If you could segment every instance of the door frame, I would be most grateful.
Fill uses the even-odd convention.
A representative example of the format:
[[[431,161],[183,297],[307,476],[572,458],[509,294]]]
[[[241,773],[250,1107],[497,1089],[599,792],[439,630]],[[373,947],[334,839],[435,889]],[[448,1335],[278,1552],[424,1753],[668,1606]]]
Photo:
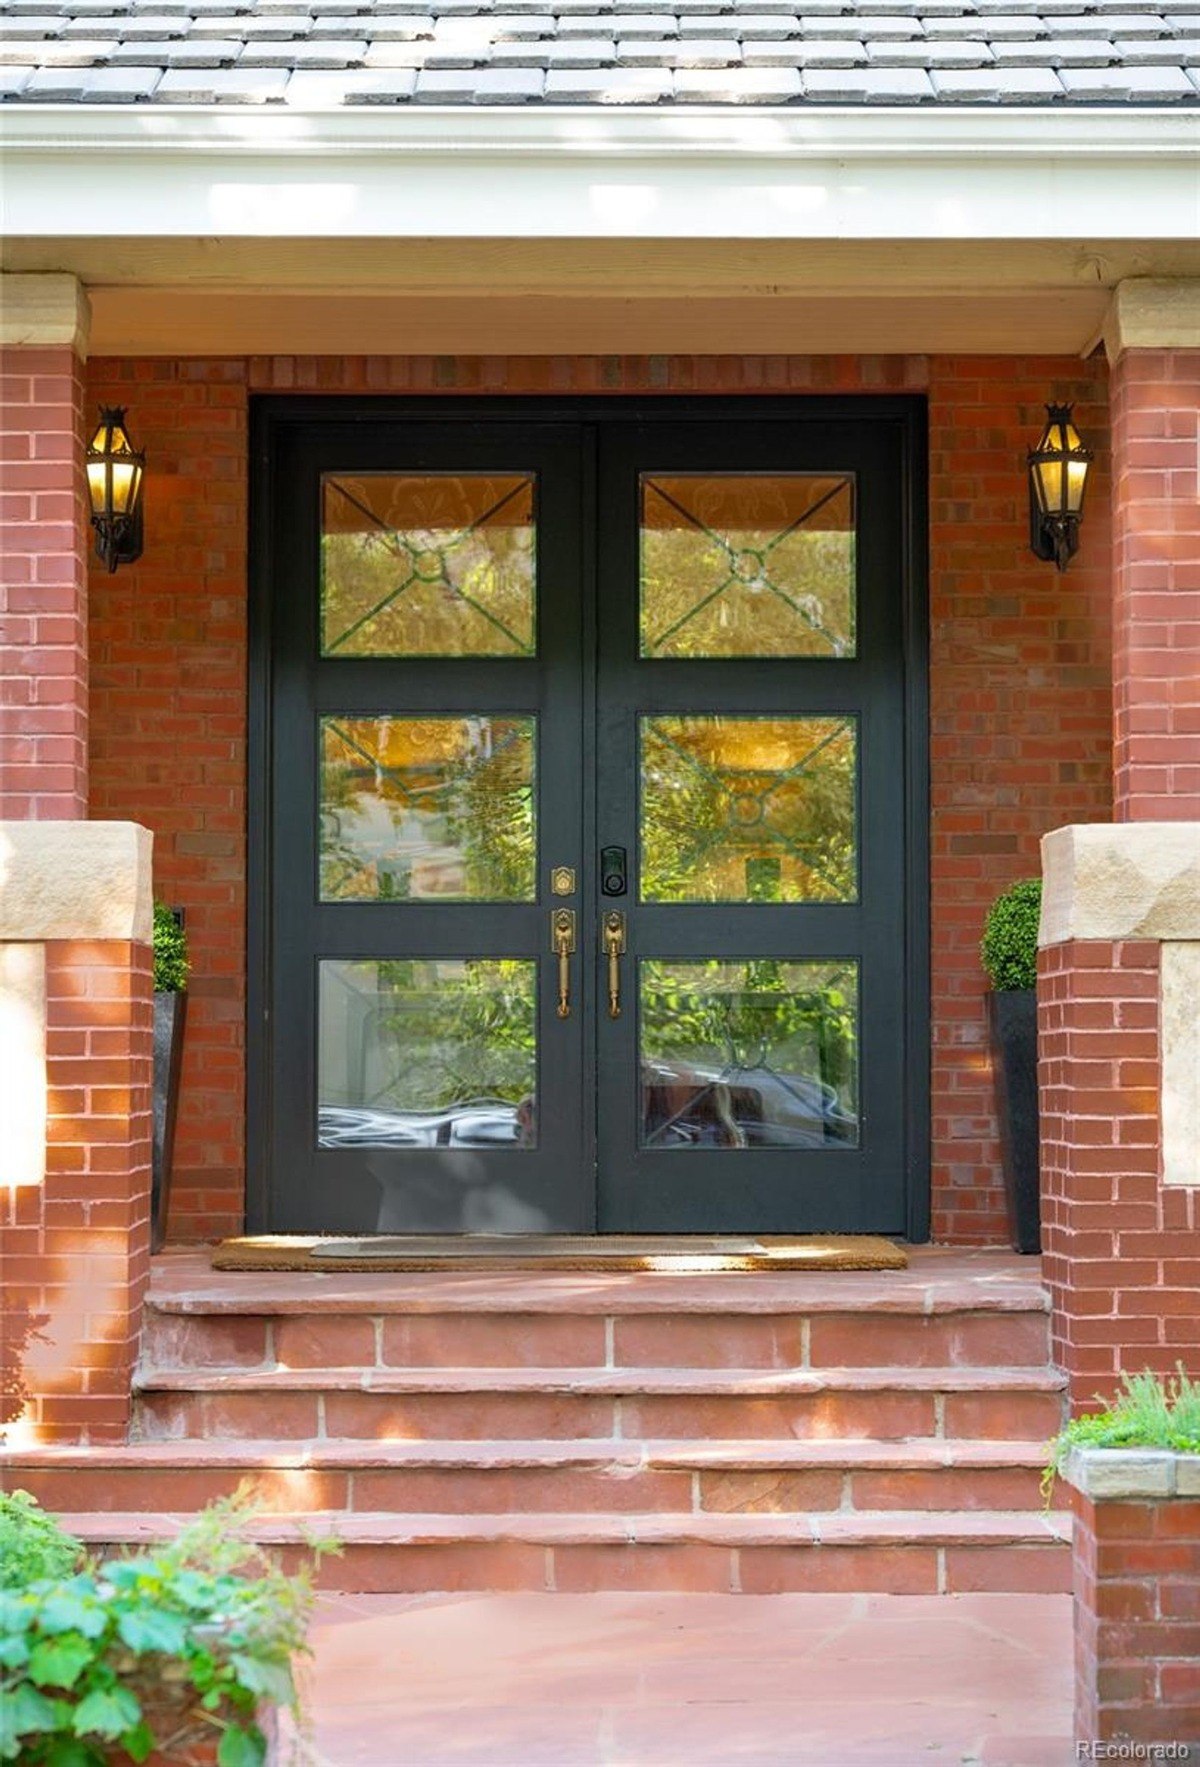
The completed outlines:
[[[918,394],[832,396],[789,394],[701,395],[252,395],[250,399],[246,907],[246,1230],[265,1231],[269,1207],[273,1053],[268,970],[272,868],[270,824],[273,673],[271,539],[282,496],[275,465],[283,434],[329,423],[395,424],[406,422],[566,422],[601,425],[607,421],[678,422],[732,418],[799,422],[826,420],[891,426],[900,436],[902,539],[902,591],[905,815],[904,819],[906,1042],[904,1098],[907,1239],[925,1242],[930,1233],[931,1073],[928,497],[927,400]],[[585,461],[584,517],[595,466]],[[586,570],[594,573],[594,546],[584,534]],[[585,691],[584,718],[594,719],[591,683]],[[594,631],[585,623],[585,643],[594,642]]]

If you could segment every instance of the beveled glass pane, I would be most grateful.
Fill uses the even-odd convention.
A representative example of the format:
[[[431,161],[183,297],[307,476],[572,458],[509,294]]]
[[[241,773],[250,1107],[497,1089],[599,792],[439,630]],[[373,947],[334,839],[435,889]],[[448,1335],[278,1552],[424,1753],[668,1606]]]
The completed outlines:
[[[319,965],[318,1144],[323,1147],[361,1146],[526,1149],[536,1146],[536,963],[530,959],[445,959],[322,961]]]
[[[322,901],[533,901],[536,895],[536,839],[534,819],[535,725],[534,717],[330,717],[321,719],[321,821],[320,896]]]
[[[855,653],[855,498],[853,477],[843,475],[783,474],[735,475],[646,475],[641,476],[640,654],[649,658],[784,656],[847,657]]]
[[[851,716],[765,718],[712,715],[657,715],[640,720],[640,899],[650,902],[850,902],[856,900],[856,720]]]
[[[850,961],[752,960],[644,961],[639,964],[641,1085],[640,1144],[654,1149],[847,1147],[858,1145],[857,1060],[857,965]]]
[[[535,649],[535,481],[531,475],[330,475],[322,479],[321,654],[327,656],[529,656]]]

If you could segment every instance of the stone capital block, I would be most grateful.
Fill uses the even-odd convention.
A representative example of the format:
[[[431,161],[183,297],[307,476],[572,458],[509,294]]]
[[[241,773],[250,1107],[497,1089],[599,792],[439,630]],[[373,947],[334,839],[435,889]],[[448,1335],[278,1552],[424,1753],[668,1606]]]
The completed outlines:
[[[7,273],[0,276],[0,347],[46,347],[69,345],[81,359],[86,359],[91,321],[90,301],[82,285],[75,276],[67,273]]]
[[[1044,885],[1039,941],[1042,948],[1074,940],[1200,940],[1200,822],[1136,822],[1062,827],[1044,836],[1041,844]]]
[[[152,836],[149,830],[128,821],[9,821],[0,822],[0,943],[63,940],[114,940],[151,944],[153,923]]]
[[[1103,341],[1110,362],[1115,363],[1126,349],[1200,349],[1200,278],[1133,278],[1121,282],[1114,291],[1102,330]]]

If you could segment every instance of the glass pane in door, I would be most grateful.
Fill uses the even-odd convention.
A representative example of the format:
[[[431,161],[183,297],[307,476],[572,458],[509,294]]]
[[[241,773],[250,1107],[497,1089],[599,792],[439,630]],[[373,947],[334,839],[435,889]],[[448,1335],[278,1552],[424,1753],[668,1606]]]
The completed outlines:
[[[533,476],[328,474],[322,480],[320,616],[322,656],[531,656],[535,649],[535,480]]]
[[[811,962],[773,959],[690,961],[643,960],[639,966],[641,1093],[641,1146],[664,1150],[852,1147],[858,1143],[857,1058],[858,1024],[858,965],[853,961]]]
[[[535,718],[478,715],[461,717],[331,716],[320,720],[321,766],[320,899],[324,901],[427,901],[532,902],[536,897]]]
[[[640,719],[640,776],[641,900],[648,902],[853,902],[857,895],[856,812],[857,725],[855,717],[755,717],[731,715],[659,715]]]
[[[318,1145],[324,1147],[531,1149],[536,1146],[537,1034],[536,963],[524,959],[425,958],[319,962]]]
[[[852,475],[788,474],[643,474],[640,481],[640,653],[643,658],[770,657],[852,657],[855,653],[856,598],[855,487]]]

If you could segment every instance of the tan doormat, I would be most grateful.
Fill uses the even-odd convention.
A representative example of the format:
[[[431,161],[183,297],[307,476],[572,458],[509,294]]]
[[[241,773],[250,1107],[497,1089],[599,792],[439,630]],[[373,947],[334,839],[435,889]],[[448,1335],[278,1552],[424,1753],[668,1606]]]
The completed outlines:
[[[714,1272],[875,1270],[904,1270],[909,1262],[904,1247],[875,1235],[782,1236],[602,1235],[593,1237],[560,1235],[314,1237],[263,1235],[226,1239],[213,1250],[214,1270],[321,1272],[538,1271],[641,1271],[686,1274]]]

